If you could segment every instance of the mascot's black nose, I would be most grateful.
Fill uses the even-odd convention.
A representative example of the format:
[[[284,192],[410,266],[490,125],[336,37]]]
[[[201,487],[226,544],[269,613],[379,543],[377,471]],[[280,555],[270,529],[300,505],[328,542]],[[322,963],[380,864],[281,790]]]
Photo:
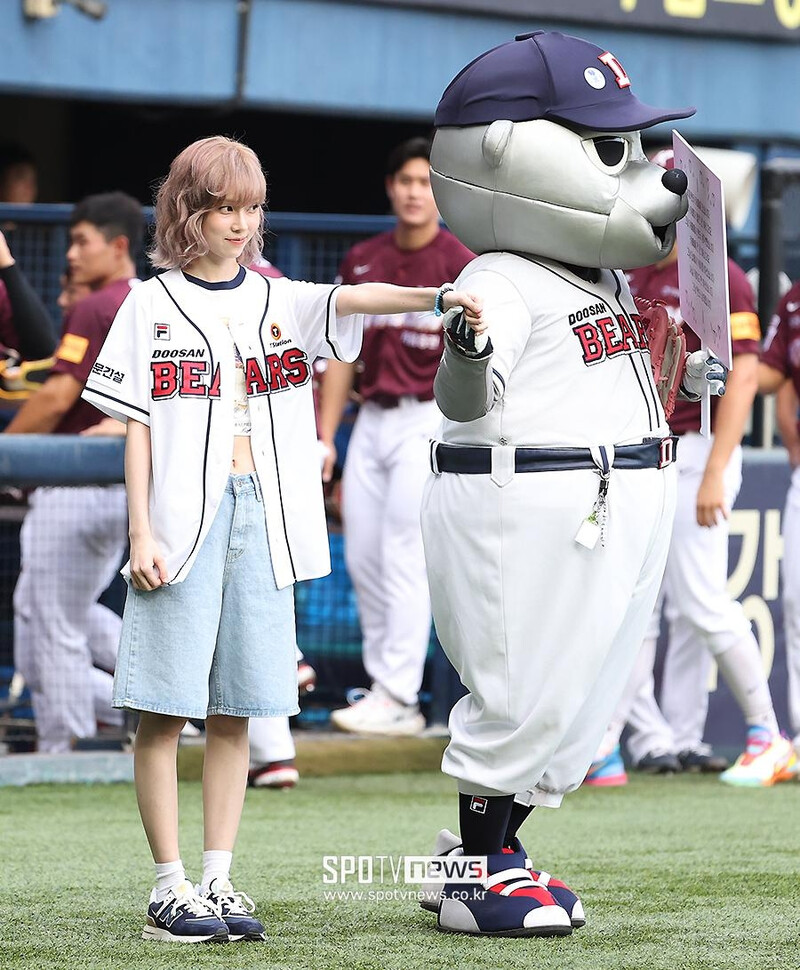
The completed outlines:
[[[662,179],[662,183],[665,188],[676,195],[682,196],[686,192],[688,185],[687,175],[682,171],[678,169],[672,169],[664,172]]]

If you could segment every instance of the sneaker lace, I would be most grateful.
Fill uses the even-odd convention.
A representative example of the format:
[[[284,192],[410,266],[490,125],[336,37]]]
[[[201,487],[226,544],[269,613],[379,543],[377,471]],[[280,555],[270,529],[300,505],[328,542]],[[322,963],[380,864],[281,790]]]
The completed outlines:
[[[197,894],[190,888],[184,892],[175,894],[175,906],[184,908],[193,915],[200,917],[212,915],[213,916],[217,915],[215,907],[210,904],[208,900],[204,899]]]
[[[216,898],[217,908],[220,914],[224,911],[230,915],[248,915],[254,912],[255,908],[255,904],[249,896],[243,892],[235,891],[232,887],[228,890],[215,893]]]

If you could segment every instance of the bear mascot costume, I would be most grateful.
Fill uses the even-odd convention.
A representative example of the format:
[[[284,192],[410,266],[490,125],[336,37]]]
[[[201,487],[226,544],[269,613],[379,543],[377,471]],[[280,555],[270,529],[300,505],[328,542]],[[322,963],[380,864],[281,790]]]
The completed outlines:
[[[460,836],[440,831],[434,851],[441,856],[487,857],[479,883],[442,882],[426,885],[421,901],[443,930],[477,935],[564,936],[586,922],[581,901],[564,883],[537,869],[516,837],[518,828],[535,806],[558,807],[564,795],[580,786],[623,689],[653,610],[665,566],[675,502],[675,444],[664,414],[678,389],[696,401],[707,384],[716,394],[724,391],[724,371],[701,351],[686,358],[680,334],[663,332],[657,314],[637,310],[622,271],[664,259],[675,242],[676,223],[687,211],[687,177],[647,161],[639,130],[693,114],[694,109],[658,109],[638,101],[622,65],[611,53],[579,38],[536,30],[478,56],[453,79],[437,106],[430,178],[437,203],[450,230],[478,256],[461,272],[456,285],[482,298],[485,333],[475,333],[455,310],[445,316],[445,350],[435,381],[435,397],[446,419],[431,447],[432,475],[423,500],[422,523],[434,619],[439,639],[468,692],[453,706],[443,768],[458,784]],[[655,338],[661,344],[657,362],[649,349]]]

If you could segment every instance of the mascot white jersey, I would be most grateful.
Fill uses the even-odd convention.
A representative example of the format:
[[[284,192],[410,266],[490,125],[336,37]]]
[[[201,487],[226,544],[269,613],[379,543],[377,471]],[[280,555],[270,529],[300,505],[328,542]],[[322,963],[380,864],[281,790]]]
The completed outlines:
[[[426,908],[436,908],[441,929],[483,935],[564,935],[585,922],[580,899],[562,883],[535,870],[515,834],[534,805],[557,807],[565,794],[580,786],[629,674],[658,592],[668,549],[675,499],[674,445],[653,376],[646,323],[636,311],[622,270],[656,262],[673,248],[676,222],[686,213],[686,175],[650,164],[643,152],[638,130],[694,111],[650,108],[635,97],[623,67],[611,53],[574,37],[536,30],[477,58],[453,80],[439,104],[431,160],[432,186],[444,220],[465,245],[480,254],[458,277],[458,286],[482,297],[489,341],[469,331],[458,317],[446,320],[446,347],[434,388],[445,421],[431,448],[432,475],[424,497],[422,521],[434,618],[440,641],[469,692],[453,707],[443,769],[459,783],[461,837],[441,831],[435,851],[488,856],[488,875],[481,889],[466,899],[462,886],[446,885]]]

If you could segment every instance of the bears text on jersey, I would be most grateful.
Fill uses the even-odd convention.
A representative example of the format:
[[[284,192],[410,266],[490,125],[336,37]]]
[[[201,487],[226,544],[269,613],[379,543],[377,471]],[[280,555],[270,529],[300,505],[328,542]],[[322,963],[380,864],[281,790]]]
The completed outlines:
[[[209,380],[210,366],[207,360],[198,357],[176,360],[152,359],[151,364],[151,397],[153,401],[169,399],[176,396],[187,398],[220,398],[220,368],[218,363]],[[248,357],[244,361],[246,395],[253,397],[279,392],[306,384],[311,379],[311,371],[306,353],[295,346],[280,354],[274,353],[266,355],[264,367],[256,357]]]

